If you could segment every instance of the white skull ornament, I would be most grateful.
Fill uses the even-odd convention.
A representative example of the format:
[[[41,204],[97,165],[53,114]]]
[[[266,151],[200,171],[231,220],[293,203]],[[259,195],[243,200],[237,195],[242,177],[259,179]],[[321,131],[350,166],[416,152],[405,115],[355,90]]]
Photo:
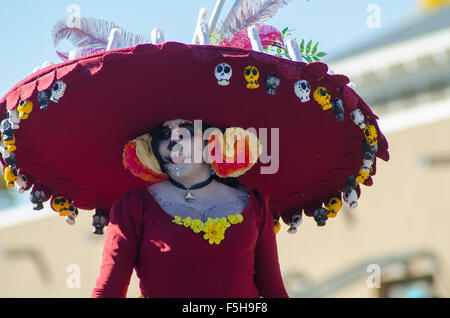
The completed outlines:
[[[365,159],[364,157],[363,162],[363,168],[362,170],[367,173],[370,173],[371,168],[374,162],[374,159],[370,158],[371,159]]]
[[[222,63],[220,64],[219,64],[215,67],[214,72],[216,78],[219,85],[226,86],[229,84],[231,76],[232,76],[232,70],[230,65],[226,63]]]
[[[62,81],[60,80],[55,82],[51,90],[51,95],[50,100],[57,103],[61,97],[63,97],[66,87],[67,85]]]
[[[17,188],[17,191],[20,193],[24,193],[25,189],[27,185],[27,179],[25,175],[20,173],[15,183]]]
[[[8,158],[9,158],[10,154],[10,152],[8,150],[7,146],[5,146],[3,141],[1,139],[0,142],[0,154],[2,155],[3,159]]]
[[[352,190],[348,195],[344,193],[343,192],[343,197],[344,201],[348,204],[351,209],[353,209],[357,207],[358,206],[357,197],[357,193],[355,189],[352,189]]]
[[[301,101],[303,103],[310,101],[310,96],[311,88],[309,83],[305,80],[298,80],[294,85],[294,89],[295,93],[297,96]]]
[[[363,129],[367,126],[366,125],[364,121],[364,116],[360,110],[361,109],[356,109],[350,113],[350,116],[353,122],[357,125],[362,129]]]
[[[10,110],[8,110],[7,114],[9,123],[11,124],[11,128],[14,129],[19,129],[19,125],[20,121],[19,112],[17,108]]]
[[[78,209],[70,205],[69,208],[69,212],[66,219],[66,223],[70,224],[68,225],[73,225],[75,224],[75,220],[78,215]]]
[[[302,216],[300,215],[293,215],[289,224],[289,229],[286,231],[290,234],[294,234],[297,232],[297,228],[299,227],[302,222]]]

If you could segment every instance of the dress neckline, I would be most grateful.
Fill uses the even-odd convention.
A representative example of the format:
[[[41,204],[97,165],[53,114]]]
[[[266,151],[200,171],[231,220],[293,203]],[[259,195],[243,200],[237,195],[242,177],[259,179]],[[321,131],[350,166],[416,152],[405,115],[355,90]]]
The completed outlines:
[[[173,216],[164,210],[155,198],[151,193],[148,188],[148,186],[145,186],[145,190],[147,194],[155,205],[159,208],[160,211],[172,220],[174,220],[176,216]],[[228,216],[236,214],[241,214],[243,217],[251,207],[252,203],[253,205],[254,196],[252,192],[247,190],[250,197],[250,199],[248,203],[244,209],[239,213],[231,213],[227,215],[222,217],[228,218]],[[199,220],[203,222],[204,222],[202,219],[190,218],[194,220]]]

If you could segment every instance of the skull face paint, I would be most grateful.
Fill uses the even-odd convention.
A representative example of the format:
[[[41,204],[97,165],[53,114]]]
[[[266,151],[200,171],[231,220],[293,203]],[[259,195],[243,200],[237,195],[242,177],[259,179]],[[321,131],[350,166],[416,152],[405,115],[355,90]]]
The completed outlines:
[[[311,90],[310,85],[307,80],[298,80],[294,85],[294,91],[296,95],[300,100],[303,103],[310,101],[310,94]]]
[[[194,153],[196,144],[194,140],[196,136],[192,122],[187,120],[177,119],[175,120],[167,121],[163,124],[161,132],[157,138],[160,139],[158,152],[163,162],[162,165],[166,169],[168,174],[180,177],[190,174],[195,164],[194,161]],[[201,142],[200,145],[204,145]]]
[[[272,73],[271,73],[267,75],[266,76],[264,80],[264,84],[266,88],[266,93],[270,95],[274,95],[276,94],[276,90],[280,84],[280,80],[278,76],[276,74]]]
[[[230,65],[226,63],[221,63],[216,66],[214,70],[214,74],[216,78],[219,85],[225,86],[229,85],[231,76],[232,76],[232,70]]]
[[[246,67],[244,71],[244,77],[247,82],[247,83],[246,87],[249,89],[255,89],[259,87],[258,79],[259,77],[259,73],[258,69],[254,66],[252,65],[250,65]]]

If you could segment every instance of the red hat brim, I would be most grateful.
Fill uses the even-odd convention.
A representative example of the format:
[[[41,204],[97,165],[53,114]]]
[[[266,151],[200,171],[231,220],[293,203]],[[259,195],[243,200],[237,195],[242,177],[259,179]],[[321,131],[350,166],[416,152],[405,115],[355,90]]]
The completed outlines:
[[[388,143],[376,124],[377,117],[355,91],[347,86],[348,78],[342,75],[328,75],[326,64],[318,62],[308,64],[296,62],[262,53],[240,49],[215,46],[188,45],[170,42],[161,45],[145,45],[99,53],[47,67],[33,74],[15,86],[0,102],[0,118],[6,118],[6,111],[16,107],[19,99],[30,99],[35,106],[29,118],[20,122],[20,128],[15,132],[17,165],[32,183],[38,183],[48,191],[68,197],[76,207],[86,209],[100,208],[109,209],[116,198],[126,190],[147,184],[125,170],[122,164],[123,145],[155,127],[163,121],[176,118],[197,119],[221,128],[236,126],[246,129],[252,127],[258,129],[267,127],[269,144],[268,154],[274,153],[270,144],[271,128],[279,128],[279,168],[275,174],[261,174],[260,167],[268,164],[259,162],[239,179],[249,188],[259,188],[262,192],[270,195],[272,212],[279,215],[320,204],[341,191],[348,177],[359,172],[363,159],[361,144],[364,139],[363,132],[350,118],[350,112],[357,108],[363,113],[366,123],[374,124],[378,131],[378,150],[376,157],[389,160]],[[344,101],[345,116],[343,121],[337,121],[331,110],[326,111],[313,99],[313,91],[320,86],[326,87],[333,99],[340,98]],[[50,88],[56,80],[63,80],[67,85],[64,95],[58,103],[50,103],[47,110],[40,110],[36,93]],[[311,84],[311,101],[302,104],[294,92],[294,83],[300,79],[306,79]],[[233,68],[229,86],[218,85],[213,69],[220,63],[227,63]],[[247,89],[243,69],[251,64],[259,70],[259,89]],[[276,73],[281,82],[274,96],[267,94],[263,83],[264,75]],[[365,184],[373,184],[370,177]]]

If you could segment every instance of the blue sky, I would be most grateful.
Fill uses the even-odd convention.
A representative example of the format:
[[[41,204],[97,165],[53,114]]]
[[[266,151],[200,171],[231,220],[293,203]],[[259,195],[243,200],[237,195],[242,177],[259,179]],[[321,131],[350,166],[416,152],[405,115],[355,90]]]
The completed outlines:
[[[34,67],[48,60],[56,63],[60,62],[53,46],[51,30],[57,20],[67,18],[71,13],[67,11],[71,4],[75,4],[80,8],[81,17],[95,17],[109,20],[130,31],[148,36],[153,28],[157,27],[164,30],[166,41],[191,42],[199,9],[205,6],[211,14],[217,0],[166,0],[162,1],[150,0],[88,0],[0,0],[0,95],[3,96],[16,83],[31,74]],[[418,0],[293,0],[267,23],[281,29],[287,26],[295,30],[292,36],[298,39],[312,39],[320,42],[319,49],[328,53],[331,57],[380,36],[400,26],[408,19],[420,14]],[[372,3],[380,8],[380,28],[368,28],[366,22],[370,14],[366,10]],[[227,0],[221,18],[225,16],[235,0]]]
[[[187,43],[191,41],[198,11],[202,7],[206,7],[211,14],[216,0],[166,0],[162,1],[148,0],[107,0],[2,0],[0,6],[0,95],[4,95],[14,84],[31,74],[33,67],[47,60],[56,63],[60,61],[56,55],[52,44],[51,29],[57,20],[67,18],[70,14],[67,10],[70,4],[78,5],[82,17],[96,17],[112,21],[120,26],[133,32],[149,35],[153,28],[158,27],[164,31],[167,40]],[[295,30],[293,36],[298,39],[313,39],[320,42],[319,49],[328,52],[331,56],[358,44],[372,39],[400,25],[408,18],[418,13],[418,0],[303,0],[293,0],[284,8],[269,23],[280,29],[288,26]],[[371,3],[380,7],[381,28],[371,29],[365,24],[369,14],[366,10]],[[221,18],[225,15],[235,0],[227,0]]]

